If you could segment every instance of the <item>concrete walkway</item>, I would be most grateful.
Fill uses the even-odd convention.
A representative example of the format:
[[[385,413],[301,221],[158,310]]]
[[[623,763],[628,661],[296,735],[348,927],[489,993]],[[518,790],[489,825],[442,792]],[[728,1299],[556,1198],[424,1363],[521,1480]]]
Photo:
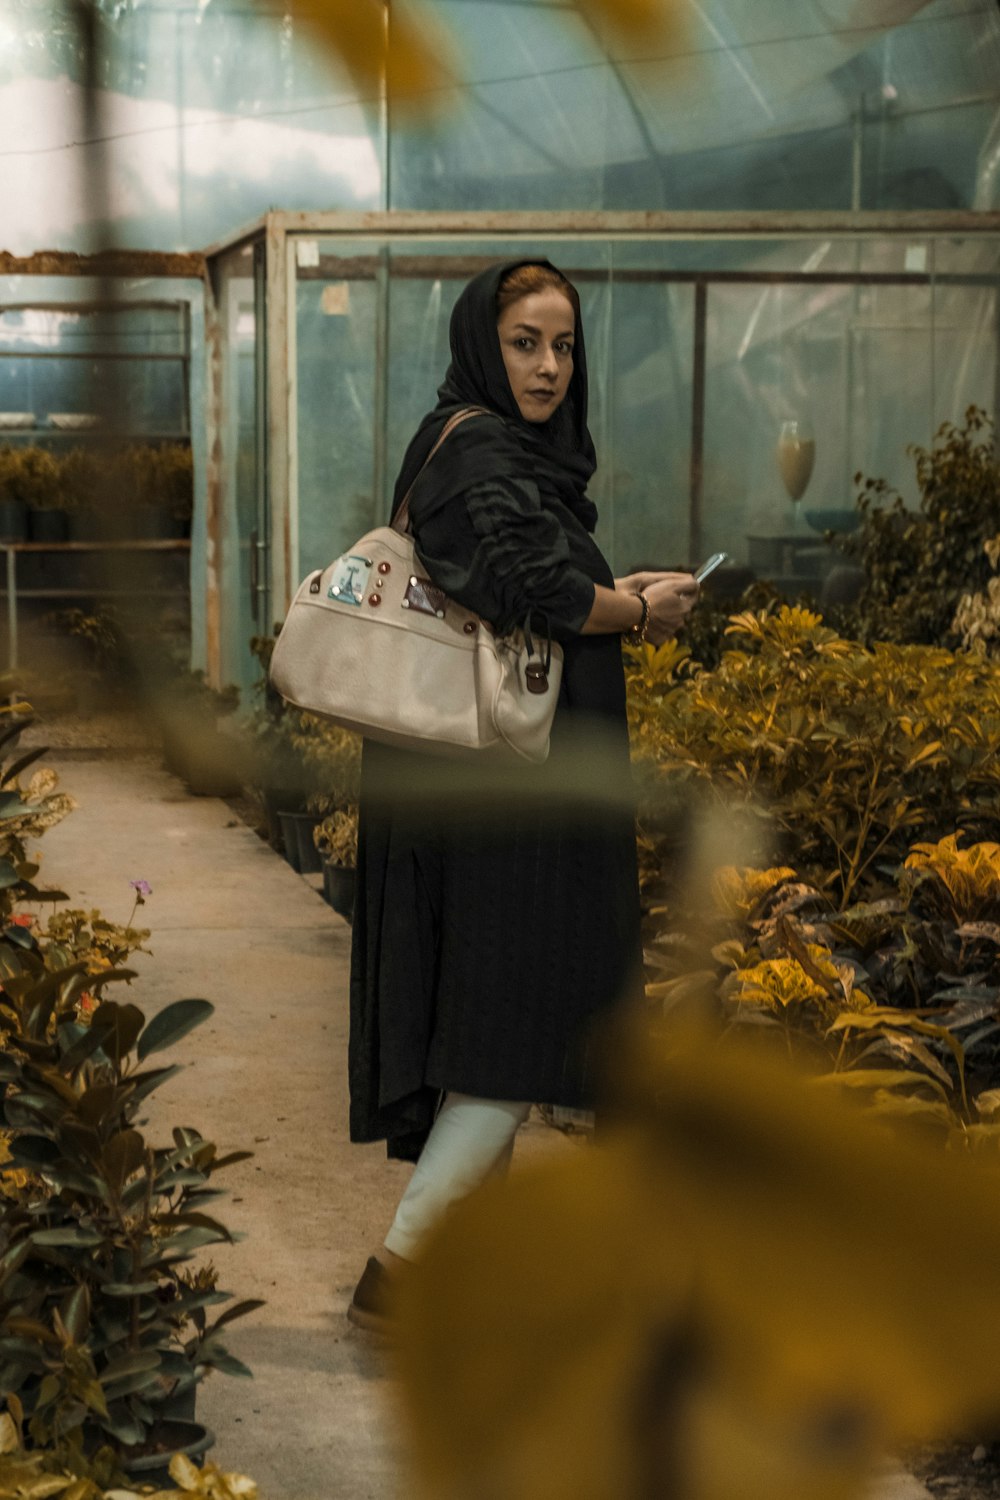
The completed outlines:
[[[240,1297],[264,1297],[268,1306],[230,1330],[229,1346],[255,1370],[253,1383],[213,1375],[201,1389],[198,1415],[217,1431],[216,1460],[255,1476],[263,1500],[409,1500],[395,1449],[390,1385],[379,1349],[347,1323],[343,1310],[366,1257],[384,1234],[409,1168],[386,1161],[383,1148],[348,1145],[346,1079],[348,928],[310,887],[217,800],[193,798],[151,758],[115,759],[54,752],[47,758],[80,808],[43,838],[43,877],[71,894],[71,906],[98,907],[108,919],[125,922],[131,909],[130,879],[146,879],[154,891],[138,917],[152,929],[152,956],[136,958],[140,975],[131,996],[148,1014],[174,999],[202,995],[216,1005],[215,1016],[175,1051],[189,1065],[154,1098],[154,1139],[178,1124],[195,1126],[223,1151],[250,1147],[256,1156],[219,1177],[232,1196],[219,1203],[219,1217],[247,1240],[212,1253],[224,1288]],[[578,1149],[541,1125],[528,1125],[519,1154]],[[927,1492],[906,1475],[889,1475],[877,1488],[878,1500],[926,1500]]]

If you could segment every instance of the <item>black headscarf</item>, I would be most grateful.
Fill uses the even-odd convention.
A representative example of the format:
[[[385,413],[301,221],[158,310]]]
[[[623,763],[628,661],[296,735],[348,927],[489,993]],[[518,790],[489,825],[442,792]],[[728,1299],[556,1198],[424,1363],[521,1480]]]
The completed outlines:
[[[406,452],[394,490],[393,513],[411,487],[450,416],[471,405],[486,408],[499,419],[476,418],[462,424],[448,439],[434,461],[435,486],[431,510],[421,507],[425,516],[463,490],[502,475],[534,481],[543,497],[561,500],[589,533],[595,529],[598,511],[586,494],[586,486],[596,466],[595,451],[587,425],[588,387],[584,337],[579,317],[575,325],[574,368],[566,398],[545,423],[530,423],[521,416],[508,381],[497,330],[497,292],[504,277],[519,266],[536,265],[555,269],[547,259],[531,258],[498,264],[477,275],[464,289],[453,308],[450,325],[451,364],[439,389],[437,407],[424,418]]]

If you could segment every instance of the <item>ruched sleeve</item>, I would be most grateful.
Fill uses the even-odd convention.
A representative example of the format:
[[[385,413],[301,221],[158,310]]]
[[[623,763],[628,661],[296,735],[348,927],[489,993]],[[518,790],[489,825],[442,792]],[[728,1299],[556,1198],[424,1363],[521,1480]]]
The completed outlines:
[[[529,480],[506,478],[477,484],[457,495],[425,520],[413,514],[414,548],[433,582],[464,607],[476,612],[502,632],[522,624],[530,610],[545,612],[555,638],[579,634],[593,606],[595,582],[573,560],[565,527],[553,509],[542,506],[537,487]]]

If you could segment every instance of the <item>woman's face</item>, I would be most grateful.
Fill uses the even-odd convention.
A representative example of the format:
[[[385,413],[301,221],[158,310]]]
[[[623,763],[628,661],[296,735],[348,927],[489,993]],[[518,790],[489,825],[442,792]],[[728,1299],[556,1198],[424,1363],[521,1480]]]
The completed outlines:
[[[575,317],[571,303],[558,289],[549,287],[525,296],[507,307],[498,320],[498,331],[503,359],[511,389],[521,415],[527,422],[541,423],[549,418],[565,398],[573,371],[573,356]]]

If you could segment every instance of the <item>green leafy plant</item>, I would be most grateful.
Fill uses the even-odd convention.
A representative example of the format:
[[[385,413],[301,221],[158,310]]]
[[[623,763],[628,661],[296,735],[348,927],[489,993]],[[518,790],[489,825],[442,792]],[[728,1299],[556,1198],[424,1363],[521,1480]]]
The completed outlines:
[[[172,1144],[156,1146],[143,1134],[140,1113],[151,1093],[176,1072],[176,1066],[147,1066],[150,1058],[174,1044],[213,1013],[205,1000],[180,1000],[147,1022],[139,1007],[105,998],[108,985],[133,977],[128,970],[112,967],[95,974],[83,959],[52,971],[37,950],[0,951],[0,1082],[12,1166],[30,1172],[43,1189],[19,1201],[5,1200],[0,1222],[0,1387],[19,1396],[34,1443],[58,1450],[70,1466],[105,1442],[120,1450],[144,1444],[172,1395],[213,1368],[248,1375],[220,1340],[223,1327],[261,1303],[239,1302],[212,1318],[209,1310],[230,1299],[209,1279],[192,1279],[187,1268],[197,1250],[234,1237],[207,1209],[216,1197],[213,1174],[251,1153],[222,1155],[192,1127],[174,1128]],[[85,990],[98,1002],[88,1021],[80,1018],[79,999]]]
[[[66,1468],[59,1454],[51,1450],[25,1446],[23,1427],[23,1409],[16,1397],[9,1397],[7,1413],[0,1415],[0,1500],[44,1500],[48,1497],[58,1497],[62,1500],[140,1500],[151,1493],[147,1487],[138,1493],[117,1483],[114,1465],[108,1454],[90,1466],[91,1473],[84,1477]],[[246,1475],[225,1472],[208,1460],[200,1468],[182,1455],[176,1455],[170,1460],[169,1471],[172,1482],[168,1489],[158,1489],[152,1500],[181,1495],[195,1500],[257,1500],[257,1487]]]
[[[933,645],[958,643],[952,623],[962,595],[986,588],[991,574],[983,545],[1000,531],[1000,463],[992,420],[976,406],[968,408],[963,425],[942,424],[931,448],[911,447],[920,494],[919,508],[912,511],[884,480],[858,476],[860,521],[856,533],[837,539],[843,551],[860,564],[866,577],[858,603],[845,619],[845,627],[865,641],[882,640]]]
[[[642,779],[641,848],[647,889],[652,892],[668,857],[671,820],[679,804],[687,807],[698,793],[771,843],[777,859],[798,869],[842,908],[881,894],[917,832],[931,840],[962,830],[972,837],[995,829],[1000,790],[1000,667],[974,654],[882,643],[867,648],[838,636],[808,610],[783,606],[774,612],[733,616],[726,635],[739,646],[726,651],[714,672],[699,670],[675,644],[630,654],[630,709],[635,757]]]

